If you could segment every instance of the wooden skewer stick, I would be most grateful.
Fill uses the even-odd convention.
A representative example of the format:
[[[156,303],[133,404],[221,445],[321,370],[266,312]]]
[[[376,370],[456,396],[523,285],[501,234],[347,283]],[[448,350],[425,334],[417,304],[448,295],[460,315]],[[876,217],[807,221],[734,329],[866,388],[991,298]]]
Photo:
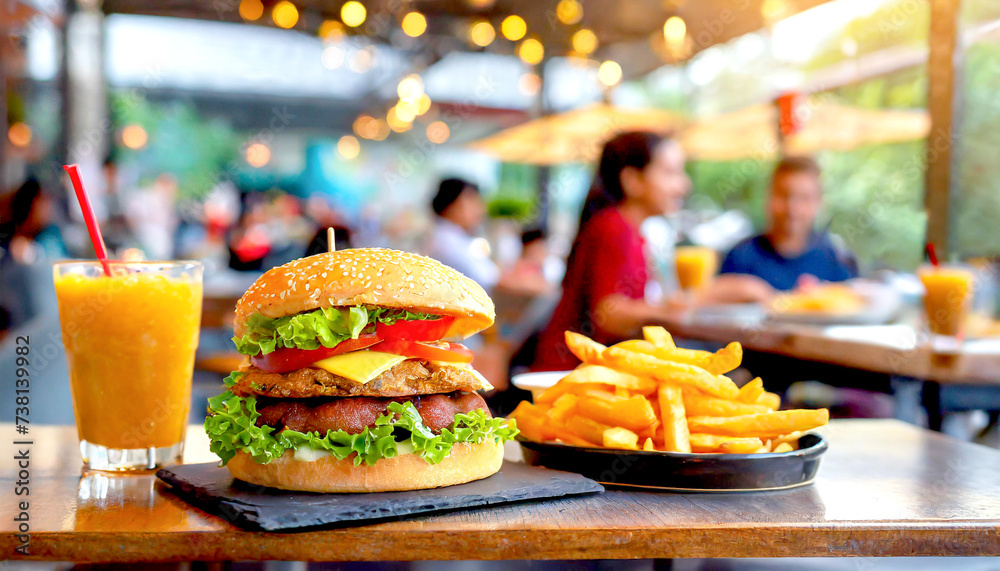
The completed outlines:
[[[327,230],[328,248],[328,252],[336,252],[335,235],[334,228],[329,226]]]

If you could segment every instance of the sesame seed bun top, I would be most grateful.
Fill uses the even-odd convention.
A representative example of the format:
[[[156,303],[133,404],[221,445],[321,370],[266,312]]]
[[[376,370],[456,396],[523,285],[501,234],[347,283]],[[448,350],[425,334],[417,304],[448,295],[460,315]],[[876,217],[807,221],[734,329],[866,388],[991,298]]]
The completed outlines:
[[[494,304],[481,286],[459,272],[431,258],[410,253],[387,249],[359,248],[320,254],[295,260],[267,271],[247,291],[237,303],[234,329],[237,337],[246,334],[246,322],[255,312],[271,319],[327,307],[366,305],[415,311],[456,317],[446,337],[467,337],[492,325],[495,318]]]

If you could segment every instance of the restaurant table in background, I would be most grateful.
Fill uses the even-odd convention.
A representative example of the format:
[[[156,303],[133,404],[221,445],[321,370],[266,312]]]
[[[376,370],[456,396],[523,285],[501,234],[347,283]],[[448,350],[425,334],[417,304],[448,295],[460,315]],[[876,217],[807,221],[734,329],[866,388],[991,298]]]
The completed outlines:
[[[896,378],[922,381],[922,399],[928,414],[928,425],[938,431],[945,408],[942,403],[942,384],[952,390],[961,387],[974,393],[975,405],[970,408],[1000,409],[1000,400],[990,397],[994,392],[1000,395],[1000,339],[967,340],[955,353],[934,352],[929,344],[921,342],[914,326],[907,322],[885,325],[843,325],[823,326],[767,320],[707,319],[693,318],[662,324],[673,334],[683,338],[724,343],[737,340],[745,349],[885,374]]]
[[[124,476],[90,472],[81,476],[74,428],[33,426],[30,558],[42,560],[90,562],[280,560],[583,559],[713,557],[942,556],[1000,556],[1000,452],[891,420],[835,420],[824,430],[831,444],[814,485],[782,491],[742,493],[697,494],[612,490],[597,496],[474,510],[352,528],[328,529],[289,534],[245,531],[185,503],[150,473]],[[0,505],[0,550],[11,555],[16,544],[13,500]],[[200,426],[190,426],[185,462],[204,462],[213,459]],[[0,481],[6,489],[12,489],[15,475],[6,463]],[[13,434],[13,425],[3,424],[0,433]],[[508,449],[509,457],[520,453],[515,444]],[[12,451],[5,448],[0,453],[9,459]]]

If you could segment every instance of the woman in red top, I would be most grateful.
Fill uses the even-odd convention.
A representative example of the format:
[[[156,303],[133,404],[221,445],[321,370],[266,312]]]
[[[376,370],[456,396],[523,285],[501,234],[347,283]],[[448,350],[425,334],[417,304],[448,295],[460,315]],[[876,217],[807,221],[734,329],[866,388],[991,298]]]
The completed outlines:
[[[533,370],[562,370],[574,368],[579,362],[569,351],[564,340],[565,330],[579,332],[605,344],[635,336],[643,324],[676,315],[677,309],[649,304],[644,300],[647,278],[647,259],[639,226],[649,217],[671,213],[680,209],[690,188],[690,181],[684,170],[685,157],[677,141],[651,133],[631,132],[618,135],[605,144],[596,176],[583,208],[578,233],[568,258],[562,296],[550,322],[539,339]]]

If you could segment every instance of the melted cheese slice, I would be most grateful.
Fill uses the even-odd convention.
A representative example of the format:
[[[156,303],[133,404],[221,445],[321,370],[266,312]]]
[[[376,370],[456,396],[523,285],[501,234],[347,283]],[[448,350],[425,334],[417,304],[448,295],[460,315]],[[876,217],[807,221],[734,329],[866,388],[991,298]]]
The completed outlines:
[[[366,384],[394,366],[404,361],[406,357],[388,353],[366,350],[359,350],[335,356],[313,363],[313,367],[325,370],[332,374],[347,378],[361,384]]]

